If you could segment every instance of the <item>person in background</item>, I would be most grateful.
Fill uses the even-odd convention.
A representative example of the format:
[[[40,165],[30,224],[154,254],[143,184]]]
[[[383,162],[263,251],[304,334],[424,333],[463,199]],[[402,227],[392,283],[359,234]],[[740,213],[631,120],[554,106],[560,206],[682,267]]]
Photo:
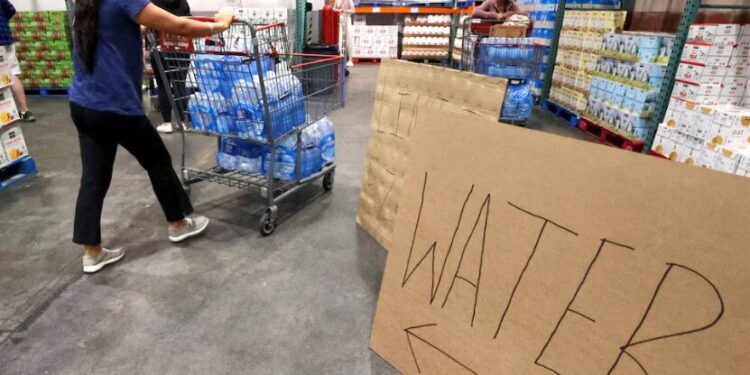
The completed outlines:
[[[10,25],[10,19],[16,14],[16,10],[9,0],[0,0],[0,46],[5,46],[9,59],[9,63],[11,67],[11,89],[16,99],[18,108],[22,121],[27,122],[34,122],[36,119],[29,110],[27,103],[24,86],[18,77],[21,74],[20,65],[16,55],[15,47]]]
[[[486,0],[478,7],[474,8],[473,17],[491,20],[503,21],[517,14],[524,15],[528,15],[528,11],[524,10],[521,6],[517,4],[515,0]]]
[[[352,15],[355,13],[355,8],[353,0],[336,0],[333,7],[335,11],[340,12],[340,24],[341,30],[345,35],[340,42],[344,47],[345,55],[347,59],[347,66],[353,66],[351,50],[353,46],[353,36],[351,32]]]
[[[144,66],[140,25],[163,32],[189,37],[203,37],[223,32],[229,28],[233,15],[217,14],[214,22],[201,22],[175,16],[145,0],[77,0],[75,6],[74,41],[74,75],[69,95],[71,115],[78,132],[82,163],[82,178],[76,206],[73,241],[83,246],[82,264],[84,273],[93,273],[123,258],[125,252],[121,249],[111,250],[102,248],[100,221],[104,199],[110,184],[118,144],[128,150],[148,173],[154,191],[166,217],[170,242],[179,242],[202,233],[208,226],[209,220],[202,216],[186,217],[194,211],[172,165],[172,160],[161,138],[145,115],[141,100],[141,89]]]
[[[158,132],[170,134],[174,131],[172,123],[173,108],[167,92],[167,87],[168,83],[162,82],[162,76],[156,61],[156,56],[151,54],[151,64],[154,69],[154,74],[158,87],[159,107],[163,121],[161,125],[157,126]],[[176,16],[191,16],[191,10],[187,0],[152,0],[153,4],[163,9]],[[185,80],[188,66],[181,66],[179,71],[172,73],[180,76],[176,77],[176,81],[181,82]],[[185,85],[181,83],[175,83],[181,86],[177,88],[178,92],[185,93]],[[184,120],[184,109],[178,107],[178,112],[180,115],[180,121]],[[185,64],[189,65],[189,56],[184,56]],[[167,64],[162,61],[162,65]]]

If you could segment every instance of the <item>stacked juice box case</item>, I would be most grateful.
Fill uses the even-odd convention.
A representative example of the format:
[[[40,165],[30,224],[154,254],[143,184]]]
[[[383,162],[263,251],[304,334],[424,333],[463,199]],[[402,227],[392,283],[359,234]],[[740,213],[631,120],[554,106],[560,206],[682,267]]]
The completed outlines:
[[[21,66],[21,73],[20,77],[26,88],[69,88],[73,71],[73,65],[68,32],[66,11],[44,11],[42,12],[20,12],[11,20],[11,24],[18,58]]]
[[[606,33],[603,38],[603,48],[591,82],[586,115],[600,124],[606,125],[623,133],[627,136],[644,139],[650,134],[657,121],[651,120],[659,90],[667,74],[666,64],[674,43],[674,36],[666,34],[644,33]]]
[[[11,83],[10,78],[11,71],[10,56],[10,48],[5,46],[0,46],[0,170],[9,164],[28,155],[28,151],[23,136],[20,126],[12,124],[20,118],[10,86]]]
[[[626,11],[567,11],[563,23],[553,77],[553,84],[550,96],[558,103],[579,114],[586,111],[592,76],[596,69],[603,46],[603,35],[610,32],[621,31],[625,21]]]

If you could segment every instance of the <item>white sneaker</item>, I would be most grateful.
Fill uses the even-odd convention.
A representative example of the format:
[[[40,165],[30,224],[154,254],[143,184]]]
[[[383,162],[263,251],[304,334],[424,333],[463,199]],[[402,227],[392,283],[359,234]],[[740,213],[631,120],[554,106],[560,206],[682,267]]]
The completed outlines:
[[[117,262],[124,257],[124,251],[121,249],[117,249],[111,250],[103,248],[101,253],[96,258],[84,255],[82,260],[84,273],[93,273],[97,272],[107,265]]]
[[[192,218],[186,218],[187,223],[188,224],[179,229],[175,229],[169,228],[169,240],[174,243],[177,243],[200,234],[206,229],[209,223],[209,219],[203,216],[195,216]]]
[[[167,122],[157,126],[157,131],[161,133],[170,134],[174,131],[174,129],[172,123]]]
[[[348,67],[353,67],[354,65],[352,61],[350,60],[349,60],[346,65]]]

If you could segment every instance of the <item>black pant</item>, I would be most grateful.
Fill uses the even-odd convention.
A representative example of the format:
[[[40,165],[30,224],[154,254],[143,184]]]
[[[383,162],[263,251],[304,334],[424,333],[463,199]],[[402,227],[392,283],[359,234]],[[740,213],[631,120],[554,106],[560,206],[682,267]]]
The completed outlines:
[[[178,221],[192,213],[193,209],[180,181],[173,168],[171,157],[162,140],[146,116],[125,116],[112,113],[91,110],[71,102],[70,106],[72,119],[78,131],[82,162],[82,176],[76,209],[73,241],[78,244],[87,245],[97,245],[101,243],[100,221],[104,199],[110,184],[118,144],[122,146],[134,156],[149,175],[153,189],[168,221]]]
[[[161,63],[167,75],[168,80],[172,83],[171,86],[167,83],[163,82],[162,73],[157,62],[157,58],[155,54],[151,54],[151,62],[158,88],[159,107],[164,122],[171,122],[173,111],[172,101],[170,99],[167,90],[172,90],[172,98],[176,103],[176,109],[179,115],[181,121],[184,121],[190,94],[186,88],[186,80],[190,63],[190,57],[188,54],[172,52],[167,59],[162,58]]]

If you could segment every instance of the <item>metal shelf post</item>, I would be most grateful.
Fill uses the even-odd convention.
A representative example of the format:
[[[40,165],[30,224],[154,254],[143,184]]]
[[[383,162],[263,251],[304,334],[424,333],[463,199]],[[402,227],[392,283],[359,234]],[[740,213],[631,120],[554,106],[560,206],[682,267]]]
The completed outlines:
[[[545,74],[544,83],[540,97],[540,100],[544,100],[548,99],[551,90],[553,74],[554,74],[556,58],[558,50],[559,41],[562,29],[566,5],[566,0],[559,0],[558,3],[556,13],[555,26],[552,39],[550,45],[550,54],[547,63],[547,69]]]
[[[701,0],[687,0],[685,9],[679,24],[678,30],[676,34],[674,47],[667,67],[665,79],[660,88],[653,119],[654,125],[645,141],[644,153],[646,153],[651,149],[656,133],[658,124],[664,117],[668,108],[675,82],[675,76],[687,38],[690,25],[695,22],[701,4]]]
[[[302,53],[304,49],[305,45],[307,31],[306,26],[306,0],[296,0],[295,4],[295,16],[296,20],[295,25],[296,25],[295,32],[295,52]]]

